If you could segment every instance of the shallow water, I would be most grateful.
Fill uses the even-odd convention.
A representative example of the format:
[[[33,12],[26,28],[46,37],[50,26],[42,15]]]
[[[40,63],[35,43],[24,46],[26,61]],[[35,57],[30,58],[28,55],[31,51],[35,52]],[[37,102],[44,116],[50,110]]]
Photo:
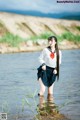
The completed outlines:
[[[37,97],[37,93],[39,90],[39,85],[38,83],[36,74],[37,72],[36,68],[39,66],[38,57],[40,53],[41,52],[28,52],[30,53],[25,53],[7,54],[0,54],[0,112],[7,112],[8,114],[8,120],[14,120],[18,119],[20,120],[33,119],[33,118],[36,113],[36,109],[37,105],[39,102],[39,98]],[[80,118],[80,75],[80,50],[63,50],[62,53],[63,57],[62,58],[62,64],[60,68],[60,80],[55,82],[54,91],[54,100],[55,104],[59,106],[59,111],[63,114],[69,118],[73,120],[79,120]],[[45,98],[46,100],[46,95],[47,91],[46,89]]]

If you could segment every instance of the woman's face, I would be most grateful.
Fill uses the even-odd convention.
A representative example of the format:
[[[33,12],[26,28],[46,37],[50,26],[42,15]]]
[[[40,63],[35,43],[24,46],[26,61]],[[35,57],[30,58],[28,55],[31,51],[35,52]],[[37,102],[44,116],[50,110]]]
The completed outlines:
[[[52,46],[50,47],[55,46],[56,42],[54,38],[52,38],[49,42],[49,45]]]

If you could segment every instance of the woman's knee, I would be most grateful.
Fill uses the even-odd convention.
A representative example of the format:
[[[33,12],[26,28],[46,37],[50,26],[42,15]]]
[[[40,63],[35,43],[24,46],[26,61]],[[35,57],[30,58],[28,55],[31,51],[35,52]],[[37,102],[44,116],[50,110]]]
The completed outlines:
[[[41,90],[44,94],[45,91],[45,87],[41,87]]]
[[[53,85],[48,88],[48,92],[49,94],[53,94],[53,88],[54,84],[51,84]]]

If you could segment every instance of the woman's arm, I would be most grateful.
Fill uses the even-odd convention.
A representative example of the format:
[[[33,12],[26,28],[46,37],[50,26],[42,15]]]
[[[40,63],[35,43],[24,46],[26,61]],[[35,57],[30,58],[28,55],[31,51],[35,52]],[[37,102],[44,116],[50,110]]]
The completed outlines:
[[[42,66],[42,69],[45,70],[46,70],[46,66],[44,58],[45,58],[45,50],[43,50],[40,55],[39,57],[39,61]]]
[[[39,57],[39,61],[41,65],[44,65],[45,63],[44,56],[45,58],[45,51],[43,50],[40,55]]]

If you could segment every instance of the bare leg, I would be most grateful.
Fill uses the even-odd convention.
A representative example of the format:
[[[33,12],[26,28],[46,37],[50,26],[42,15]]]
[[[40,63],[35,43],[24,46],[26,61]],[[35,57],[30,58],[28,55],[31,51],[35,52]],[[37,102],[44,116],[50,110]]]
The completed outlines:
[[[50,102],[53,102],[53,95],[52,94],[48,94],[47,96],[47,100]]]
[[[48,89],[48,94],[53,94],[53,92],[54,82]]]
[[[45,90],[45,86],[42,81],[43,80],[39,79],[40,87],[40,95],[44,95]]]
[[[44,96],[40,96],[39,99],[39,107],[40,109],[44,107],[45,99],[44,101]]]

